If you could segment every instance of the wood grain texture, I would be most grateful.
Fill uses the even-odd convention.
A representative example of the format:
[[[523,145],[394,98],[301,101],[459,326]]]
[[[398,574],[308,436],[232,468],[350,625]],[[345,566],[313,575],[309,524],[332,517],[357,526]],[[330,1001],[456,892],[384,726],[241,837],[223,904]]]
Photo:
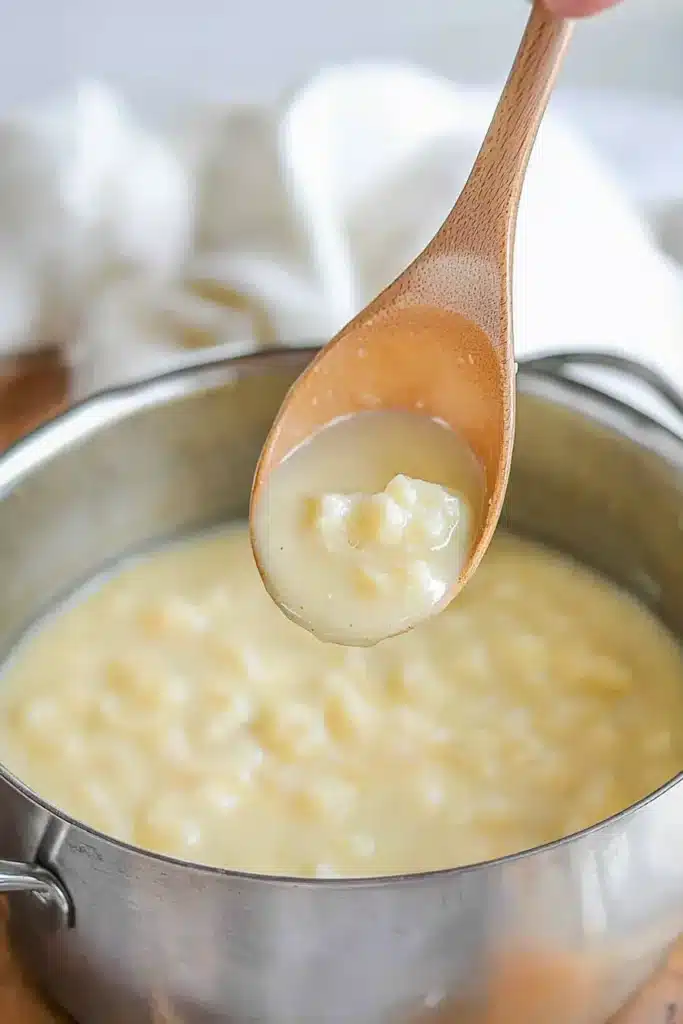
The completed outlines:
[[[67,400],[67,374],[55,353],[49,352],[0,365],[0,449],[64,407]],[[0,898],[0,1024],[67,1024],[66,1018],[52,1007],[37,993],[11,954],[7,937],[7,901]],[[661,971],[610,1024],[683,1024],[683,939],[673,949]],[[463,1018],[450,1013],[430,1018],[433,1023],[464,1024]],[[499,1019],[485,1016],[483,1020],[468,1020],[467,1024],[491,1024]],[[519,1024],[532,1024],[529,1013],[523,1009],[524,1020]],[[534,1019],[533,1024],[559,1024],[556,1019],[539,1022]],[[513,1022],[506,1012],[504,1024],[518,1024],[516,1018]]]
[[[476,570],[497,525],[507,486],[514,434],[515,368],[511,316],[512,262],[518,205],[529,156],[571,33],[572,24],[551,14],[540,0],[534,0],[530,17],[509,76],[468,181],[443,226],[412,264],[328,343],[305,370],[287,396],[267,437],[254,477],[250,508],[254,510],[269,476],[293,448],[332,420],[367,409],[422,410],[446,422],[480,459],[484,472],[484,512],[474,530],[470,550],[450,597],[454,596]],[[258,569],[267,588],[270,583],[252,530],[252,541]]]

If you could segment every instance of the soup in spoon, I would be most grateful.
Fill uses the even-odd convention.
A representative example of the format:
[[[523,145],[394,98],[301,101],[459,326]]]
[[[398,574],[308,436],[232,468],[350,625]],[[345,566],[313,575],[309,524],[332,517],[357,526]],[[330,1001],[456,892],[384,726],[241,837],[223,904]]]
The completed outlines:
[[[295,449],[269,475],[252,518],[252,542],[268,591],[288,616],[321,639],[351,646],[366,646],[406,630],[438,611],[447,601],[468,558],[483,506],[483,470],[466,444],[447,426],[426,416],[402,411],[367,411],[333,421]]]

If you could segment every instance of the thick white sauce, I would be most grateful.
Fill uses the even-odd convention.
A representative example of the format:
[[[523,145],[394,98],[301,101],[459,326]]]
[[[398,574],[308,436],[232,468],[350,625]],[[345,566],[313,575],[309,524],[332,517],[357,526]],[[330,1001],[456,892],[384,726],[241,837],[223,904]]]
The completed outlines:
[[[29,635],[3,673],[0,695],[0,757],[10,770],[67,813],[111,835],[153,850],[227,868],[294,875],[360,876],[450,867],[528,848],[594,823],[655,789],[683,767],[683,663],[677,644],[644,609],[605,581],[550,552],[512,537],[498,536],[471,583],[444,612],[403,635],[363,650],[324,644],[288,620],[265,593],[253,561],[246,526],[164,550],[125,568]]]
[[[268,590],[287,615],[321,639],[347,645],[365,646],[402,632],[438,611],[448,600],[467,559],[481,509],[483,486],[482,472],[471,452],[453,431],[426,416],[397,411],[366,412],[334,421],[294,451],[271,472],[252,513],[252,536],[255,553]]]

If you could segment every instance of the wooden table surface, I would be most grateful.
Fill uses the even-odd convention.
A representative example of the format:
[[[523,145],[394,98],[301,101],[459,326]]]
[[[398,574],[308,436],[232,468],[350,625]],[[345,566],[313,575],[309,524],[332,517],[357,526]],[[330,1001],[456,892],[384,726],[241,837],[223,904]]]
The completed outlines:
[[[58,412],[66,404],[67,374],[54,353],[47,353],[0,363],[0,450],[37,425],[45,418]],[[663,969],[641,993],[618,1016],[612,1024],[683,1024],[683,939],[672,951]],[[49,1009],[24,976],[11,955],[6,938],[7,904],[0,900],[0,1024],[65,1024],[64,1017]],[[507,1020],[503,1024],[532,1024],[529,1020],[523,1020],[515,1013],[515,1022]],[[547,1024],[540,1021],[534,1016],[533,1024]],[[480,1024],[493,1024],[485,1020]]]
[[[65,405],[67,385],[67,373],[54,352],[50,351],[14,360],[0,361],[0,450],[37,425],[44,419],[58,412]]]

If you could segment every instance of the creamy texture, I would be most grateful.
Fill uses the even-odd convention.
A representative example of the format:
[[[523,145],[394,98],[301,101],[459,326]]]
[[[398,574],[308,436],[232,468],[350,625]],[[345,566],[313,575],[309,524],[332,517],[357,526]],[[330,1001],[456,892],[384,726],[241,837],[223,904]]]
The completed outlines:
[[[323,644],[281,614],[262,588],[244,526],[150,555],[88,591],[26,638],[5,670],[0,693],[0,756],[11,771],[67,813],[123,840],[183,858],[234,869],[295,875],[356,876],[445,868],[515,852],[562,836],[620,810],[668,780],[683,767],[683,665],[678,645],[642,607],[602,579],[542,548],[506,535],[497,537],[472,582],[443,613],[403,635],[364,650]]]
[[[294,451],[271,472],[251,514],[254,550],[268,590],[287,615],[325,641],[360,646],[371,644],[403,631],[436,612],[450,596],[468,556],[482,501],[483,474],[468,446],[450,429],[426,416],[400,411],[364,412],[334,421]]]

